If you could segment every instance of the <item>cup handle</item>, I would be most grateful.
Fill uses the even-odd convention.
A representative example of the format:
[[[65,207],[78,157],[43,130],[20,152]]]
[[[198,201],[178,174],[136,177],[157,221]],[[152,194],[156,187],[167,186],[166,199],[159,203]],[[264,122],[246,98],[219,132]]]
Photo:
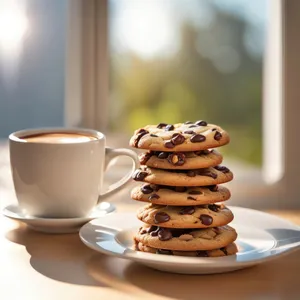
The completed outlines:
[[[118,156],[122,156],[122,155],[130,157],[132,159],[133,163],[131,171],[128,173],[121,179],[115,183],[109,186],[108,190],[104,193],[98,196],[98,204],[105,200],[108,197],[114,194],[120,190],[129,183],[129,182],[134,171],[138,168],[139,168],[139,161],[138,156],[133,150],[123,148],[115,149],[107,147],[105,149],[105,169],[106,169],[110,161],[114,158]]]

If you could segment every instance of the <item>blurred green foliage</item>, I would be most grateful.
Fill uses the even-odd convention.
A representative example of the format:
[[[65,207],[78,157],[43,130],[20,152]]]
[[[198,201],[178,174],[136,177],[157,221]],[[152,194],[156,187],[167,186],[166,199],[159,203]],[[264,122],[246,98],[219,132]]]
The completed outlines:
[[[174,123],[183,122],[187,120],[195,121],[201,119],[220,125],[230,133],[232,142],[221,151],[227,155],[235,158],[242,159],[252,164],[261,164],[262,141],[261,124],[262,102],[262,59],[250,55],[245,47],[244,38],[246,27],[244,20],[233,15],[218,11],[214,23],[207,28],[199,29],[188,23],[184,24],[181,29],[181,46],[178,52],[166,58],[157,57],[152,59],[145,60],[130,52],[112,55],[111,60],[111,88],[112,92],[110,128],[112,131],[121,130],[130,137],[134,130],[147,124],[153,124],[161,122]],[[227,73],[217,68],[209,54],[226,47],[238,54],[238,67],[234,70]],[[206,47],[205,55],[201,52],[202,46]]]

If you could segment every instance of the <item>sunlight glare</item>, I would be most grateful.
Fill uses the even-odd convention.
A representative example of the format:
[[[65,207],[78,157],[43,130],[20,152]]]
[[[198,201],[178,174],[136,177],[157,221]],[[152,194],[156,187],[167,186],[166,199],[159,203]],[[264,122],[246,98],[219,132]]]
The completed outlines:
[[[0,54],[1,72],[7,82],[11,82],[17,71],[25,37],[28,30],[28,20],[25,11],[26,0],[0,0]]]
[[[162,7],[163,2],[155,1],[143,1],[139,3],[135,1],[134,5],[128,3],[122,12],[118,21],[120,30],[118,39],[120,44],[124,47],[131,50],[144,57],[149,57],[166,52],[170,53],[174,51],[174,32],[168,11],[165,7]]]
[[[12,2],[4,1],[11,4],[4,5],[4,7],[0,6],[0,42],[1,48],[5,51],[14,51],[19,45],[25,35],[28,28],[28,21],[23,11],[17,5]]]

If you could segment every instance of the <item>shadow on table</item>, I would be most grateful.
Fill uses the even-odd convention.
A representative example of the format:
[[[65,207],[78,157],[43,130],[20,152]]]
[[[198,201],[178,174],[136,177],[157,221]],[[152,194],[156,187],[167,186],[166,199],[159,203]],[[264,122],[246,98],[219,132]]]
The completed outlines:
[[[286,257],[281,258],[258,266],[228,273],[211,275],[188,275],[174,274],[157,271],[141,265],[117,258],[94,255],[88,263],[88,270],[90,275],[96,280],[104,283],[115,289],[120,290],[126,293],[146,298],[155,295],[183,300],[214,299],[255,299],[266,296],[272,299],[299,299],[299,295],[297,287],[298,277],[297,264],[292,262],[299,260],[299,251],[289,255],[289,263],[286,263]]]
[[[101,282],[94,280],[87,272],[86,263],[95,252],[85,246],[80,240],[78,234],[71,234],[53,235],[40,233],[29,229],[26,225],[20,224],[19,228],[7,232],[6,238],[12,242],[24,245],[27,251],[31,256],[30,261],[31,266],[38,272],[52,279],[73,284],[99,286],[105,287],[106,285]]]
[[[141,266],[135,263],[130,265],[126,268],[124,276],[130,282],[141,289],[157,294],[177,299],[191,300],[206,299],[255,299],[267,294],[269,298],[284,299],[299,299],[299,290],[294,288],[298,280],[295,276],[298,272],[295,267],[291,267],[291,263],[285,265],[285,256],[278,260],[253,267],[228,273],[211,275],[185,275],[165,273]],[[299,259],[299,252],[291,254],[290,261]]]

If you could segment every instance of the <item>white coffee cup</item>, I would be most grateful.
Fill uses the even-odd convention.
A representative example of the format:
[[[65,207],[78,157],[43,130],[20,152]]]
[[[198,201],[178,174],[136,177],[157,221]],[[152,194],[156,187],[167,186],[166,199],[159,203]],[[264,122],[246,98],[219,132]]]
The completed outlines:
[[[48,128],[42,129],[23,130],[10,134],[9,139],[11,167],[16,194],[20,207],[29,215],[39,217],[70,218],[87,216],[95,206],[124,187],[129,181],[133,172],[139,165],[137,154],[133,151],[128,149],[112,149],[105,146],[105,136],[96,130],[82,129]],[[103,193],[102,187],[105,170],[111,159],[120,155],[129,156],[133,162],[132,170],[118,182],[109,187],[108,191]]]

